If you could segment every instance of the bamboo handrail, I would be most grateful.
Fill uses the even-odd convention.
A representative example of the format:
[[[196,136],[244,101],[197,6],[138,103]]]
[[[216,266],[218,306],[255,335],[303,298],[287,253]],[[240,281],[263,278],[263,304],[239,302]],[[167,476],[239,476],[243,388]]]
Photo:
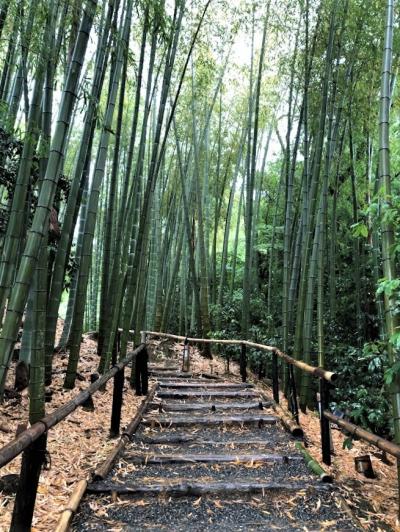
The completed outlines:
[[[37,422],[17,436],[15,439],[0,449],[0,468],[10,462],[43,434],[63,420],[71,413],[80,406],[91,396],[103,386],[123,368],[130,362],[145,348],[145,344],[140,344],[137,348],[124,359],[115,365],[106,373],[86,389],[71,400],[58,408]]]
[[[350,422],[340,418],[327,410],[323,411],[324,416],[332,422],[337,424],[340,427],[348,431],[353,436],[355,436],[389,454],[400,460],[400,446],[374,434]]]
[[[333,372],[325,370],[322,368],[312,366],[304,362],[297,360],[282,352],[275,347],[256,343],[244,340],[203,339],[175,335],[167,333],[150,331],[141,331],[142,334],[150,335],[152,336],[169,338],[174,340],[187,341],[193,343],[200,343],[209,344],[211,343],[223,345],[245,345],[245,346],[270,352],[275,352],[277,355],[288,363],[300,369],[317,377],[322,378],[329,382],[333,382],[337,379],[338,375]]]

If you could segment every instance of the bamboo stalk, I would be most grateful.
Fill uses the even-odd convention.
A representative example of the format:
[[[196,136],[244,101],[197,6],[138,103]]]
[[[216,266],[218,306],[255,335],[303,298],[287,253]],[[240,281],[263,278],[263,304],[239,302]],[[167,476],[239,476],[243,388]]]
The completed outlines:
[[[69,499],[67,506],[62,513],[54,532],[66,532],[69,530],[69,526],[73,516],[78,508],[82,498],[85,493],[88,484],[87,480],[80,480],[76,485]]]
[[[290,413],[285,411],[279,404],[275,404],[273,408],[280,418],[283,425],[294,437],[299,438],[303,438],[303,430],[296,422],[292,417]]]
[[[333,483],[333,477],[325,472],[318,462],[308,453],[301,442],[296,442],[296,447],[302,454],[306,462],[307,467],[314,473],[319,476],[321,481],[327,483]]]

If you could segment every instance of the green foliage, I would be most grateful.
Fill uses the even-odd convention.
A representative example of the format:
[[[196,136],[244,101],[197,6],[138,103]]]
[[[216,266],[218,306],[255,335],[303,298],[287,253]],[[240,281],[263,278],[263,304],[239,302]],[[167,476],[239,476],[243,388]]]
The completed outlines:
[[[343,442],[343,449],[351,450],[353,446],[353,438],[351,437],[347,437]]]
[[[358,237],[367,238],[369,233],[368,228],[363,222],[359,222],[357,223],[352,225],[351,227],[353,236]]]
[[[340,379],[333,393],[334,404],[354,422],[373,432],[387,436],[391,434],[390,413],[389,403],[384,381],[388,384],[389,375],[392,375],[392,368],[388,368],[387,354],[385,348],[385,344],[381,342],[372,342],[364,344],[361,349],[337,344],[331,355],[332,368],[339,373]]]

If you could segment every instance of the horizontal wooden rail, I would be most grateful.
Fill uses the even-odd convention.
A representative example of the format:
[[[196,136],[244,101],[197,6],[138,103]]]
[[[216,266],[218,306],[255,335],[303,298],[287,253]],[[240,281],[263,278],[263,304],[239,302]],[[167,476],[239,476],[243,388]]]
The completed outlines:
[[[302,370],[319,378],[322,378],[329,382],[334,382],[337,378],[337,374],[333,372],[324,370],[323,368],[315,367],[295,359],[284,353],[275,347],[256,343],[244,340],[233,340],[211,339],[189,338],[191,337],[180,336],[167,333],[150,331],[142,331],[142,335],[148,335],[158,337],[162,337],[180,341],[186,341],[192,343],[197,343],[212,344],[246,346],[252,348],[275,353],[288,363]]]
[[[400,459],[400,446],[374,434],[350,422],[338,417],[332,413],[324,409],[323,414],[329,421],[336,423],[340,427],[346,430],[353,436],[355,436],[389,454],[399,459]]]
[[[137,348],[124,359],[115,365],[107,372],[85,390],[80,393],[71,400],[43,418],[24,431],[12,441],[0,449],[0,468],[8,463],[25,450],[44,433],[64,419],[77,408],[83,404],[91,396],[102,387],[121,370],[127,365],[145,348],[145,344],[140,344]]]

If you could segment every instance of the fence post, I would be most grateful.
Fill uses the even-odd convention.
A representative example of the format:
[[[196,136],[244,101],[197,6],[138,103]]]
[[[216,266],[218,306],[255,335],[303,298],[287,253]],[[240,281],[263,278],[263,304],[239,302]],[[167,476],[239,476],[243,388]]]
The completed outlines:
[[[117,352],[120,353],[121,345],[121,331],[118,327],[117,329],[116,337],[117,339]]]
[[[148,364],[149,358],[148,354],[147,347],[145,347],[142,354],[143,357],[142,362],[142,370],[141,374],[142,388],[142,394],[147,396],[148,392]]]
[[[148,391],[148,354],[147,349],[146,347],[138,354],[136,358],[135,371],[135,379],[136,395],[147,395]]]
[[[123,397],[124,373],[124,368],[120,369],[114,377],[113,397],[112,408],[111,421],[110,436],[113,437],[118,436],[120,428],[121,412]]]
[[[113,396],[111,418],[110,436],[113,437],[118,436],[120,428],[121,412],[123,398],[124,372],[124,368],[123,368],[117,372],[114,377]],[[117,332],[114,344],[112,356],[112,359],[114,366],[117,362],[119,347],[119,343],[118,339],[119,333]]]
[[[297,396],[296,382],[295,379],[293,365],[289,363],[287,365],[288,375],[289,397],[289,406],[292,413],[295,419],[297,424],[299,424],[299,414]]]
[[[329,407],[329,394],[329,384],[324,378],[320,378],[320,406],[321,410],[320,415],[321,439],[322,455],[323,462],[327,465],[331,465],[331,445],[330,424],[329,420],[324,416],[324,410],[327,410]]]
[[[10,529],[11,532],[30,532],[31,527],[39,479],[42,466],[44,464],[46,455],[47,433],[44,433],[23,452],[19,483],[18,484]]]
[[[242,382],[246,382],[247,378],[247,362],[246,345],[242,343],[241,345],[240,364],[240,373],[242,378]]]
[[[275,350],[272,353],[272,377],[273,397],[274,401],[278,404],[279,404],[279,386],[278,365],[278,356]]]
[[[187,338],[187,336],[184,341],[183,354],[182,368],[182,372],[189,372],[190,370],[190,355],[189,342]]]
[[[146,331],[141,331],[141,343],[146,343]]]

